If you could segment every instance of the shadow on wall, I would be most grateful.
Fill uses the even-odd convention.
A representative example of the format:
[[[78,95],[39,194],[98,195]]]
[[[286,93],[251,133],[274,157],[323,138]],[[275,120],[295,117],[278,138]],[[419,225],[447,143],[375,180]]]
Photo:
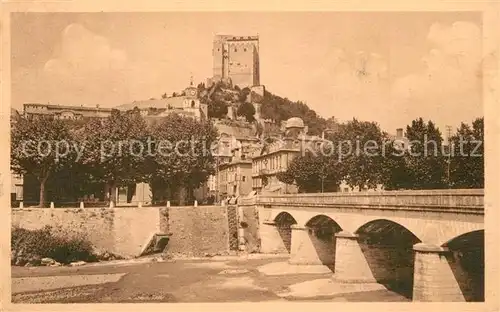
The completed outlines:
[[[323,215],[319,215],[314,217],[305,224],[309,229],[309,237],[320,261],[333,272],[335,272],[335,264],[336,242],[335,233],[340,232],[342,229],[336,222],[327,216]]]
[[[448,247],[451,252],[445,256],[466,301],[480,302],[484,302],[485,298],[484,291],[484,266],[485,262],[484,257],[484,230],[480,230],[467,233],[457,237],[442,246]]]
[[[413,290],[414,258],[413,245],[421,241],[414,234],[404,227],[394,222],[383,219],[378,219],[370,222],[364,225],[356,232],[359,236],[359,245],[375,280],[385,286],[389,289],[408,298],[412,298]]]
[[[288,253],[292,252],[291,251],[291,237],[292,233],[291,226],[297,224],[296,220],[288,213],[286,212],[280,212],[282,213],[278,214],[274,220],[279,234],[281,238]]]

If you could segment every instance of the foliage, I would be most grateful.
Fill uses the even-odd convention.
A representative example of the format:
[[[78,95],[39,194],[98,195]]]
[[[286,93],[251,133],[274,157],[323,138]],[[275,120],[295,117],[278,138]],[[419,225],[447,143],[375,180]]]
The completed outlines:
[[[254,107],[253,104],[247,102],[243,102],[238,108],[237,113],[238,116],[244,116],[248,122],[253,122],[255,119],[254,114],[255,116],[255,112],[256,112]]]
[[[401,142],[394,140],[389,140],[385,145],[385,153],[383,159],[383,164],[381,168],[382,180],[382,184],[384,185],[384,189],[389,190],[407,189],[411,189],[411,185],[409,183],[408,170],[406,166],[405,155],[405,151],[404,147]]]
[[[455,188],[484,188],[484,118],[479,118],[474,120],[471,127],[463,122],[457,130],[456,134],[451,138],[452,150],[450,168],[450,184]]]
[[[217,138],[217,131],[211,123],[199,121],[175,114],[171,114],[150,127],[150,134],[153,139],[152,150],[152,156],[148,156],[147,163],[148,179],[153,185],[168,186],[171,188],[186,187],[188,191],[197,188],[208,179],[209,175],[214,174],[214,159],[211,153],[210,148]],[[168,146],[160,145],[160,142],[169,142]]]
[[[74,150],[70,147],[72,142],[72,136],[68,124],[61,120],[48,117],[44,118],[17,118],[17,121],[11,129],[11,170],[17,174],[30,174],[36,177],[40,184],[39,206],[43,207],[45,203],[45,185],[50,176],[63,169],[69,166],[74,162],[76,155]],[[55,147],[60,146],[59,152]],[[64,156],[61,154],[68,153]]]
[[[50,258],[60,263],[65,264],[76,261],[84,261],[88,262],[97,261],[97,257],[94,253],[93,248],[90,242],[83,238],[71,237],[60,235],[54,235],[51,228],[47,226],[38,230],[29,230],[15,227],[12,229],[11,238],[12,264],[23,265],[27,263],[40,264],[41,258]]]
[[[131,111],[121,112],[117,110],[113,110],[110,117],[102,120],[98,119],[93,119],[88,122],[80,134],[81,141],[86,143],[80,163],[83,169],[94,177],[96,181],[107,183],[113,188],[119,185],[133,184],[145,181],[146,172],[145,163],[145,156],[146,152],[148,135],[146,122],[142,117],[139,110],[137,108]]]
[[[353,120],[339,125],[337,131],[331,135],[335,147],[337,147],[336,156],[339,160],[342,169],[343,177],[348,185],[352,187],[357,187],[361,190],[366,187],[371,188],[376,188],[378,184],[383,183],[382,169],[384,160],[381,149],[384,143],[384,136],[378,125],[374,122],[359,121],[353,118]]]
[[[286,98],[282,98],[269,92],[266,89],[264,96],[261,100],[261,115],[263,119],[269,119],[273,120],[279,124],[282,121],[284,121],[292,117],[301,117],[309,129],[309,133],[315,135],[320,135],[322,131],[326,128],[326,121],[322,117],[318,116],[316,112],[312,110],[304,103],[300,101],[292,101]]]
[[[406,155],[406,166],[408,174],[407,180],[412,189],[437,189],[445,187],[446,183],[445,166],[445,158],[443,157],[442,142],[443,141],[439,130],[431,120],[425,123],[422,117],[412,121],[411,125],[407,126],[406,131],[406,136],[410,143],[410,150]]]
[[[221,119],[226,117],[228,112],[228,106],[224,101],[218,100],[213,100],[208,102],[208,117],[210,118],[214,118]]]
[[[286,171],[278,173],[277,177],[279,181],[289,184],[293,184],[297,185],[299,192],[308,192],[308,193],[325,191],[323,192],[336,191],[341,181],[342,176],[339,164],[334,158],[316,153],[308,152],[303,155],[294,158],[289,165]]]

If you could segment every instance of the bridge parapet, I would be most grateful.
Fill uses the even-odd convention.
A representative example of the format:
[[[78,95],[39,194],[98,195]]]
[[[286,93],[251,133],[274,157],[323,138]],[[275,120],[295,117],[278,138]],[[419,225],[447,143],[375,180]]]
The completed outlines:
[[[456,213],[484,214],[484,189],[455,189],[453,190],[420,190],[398,191],[364,192],[340,193],[317,193],[297,194],[275,195],[260,195],[255,198],[255,204],[270,208],[276,206],[286,207],[313,208],[349,208],[362,209],[395,210],[432,211]]]
[[[257,204],[257,197],[252,197],[248,198],[240,198],[238,201],[238,205],[241,206],[253,206]]]

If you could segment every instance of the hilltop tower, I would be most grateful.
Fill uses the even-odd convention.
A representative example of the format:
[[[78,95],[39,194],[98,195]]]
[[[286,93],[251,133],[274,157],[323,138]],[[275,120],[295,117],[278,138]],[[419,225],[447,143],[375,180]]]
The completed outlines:
[[[259,36],[245,36],[215,35],[213,43],[213,81],[231,81],[233,85],[239,86],[240,88],[256,86],[260,85],[259,58]]]

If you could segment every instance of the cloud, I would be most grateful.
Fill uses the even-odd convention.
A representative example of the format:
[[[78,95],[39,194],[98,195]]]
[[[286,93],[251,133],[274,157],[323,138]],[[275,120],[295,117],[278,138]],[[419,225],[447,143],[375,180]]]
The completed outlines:
[[[90,74],[101,71],[116,70],[122,70],[126,65],[127,57],[124,51],[112,48],[106,38],[92,33],[81,25],[77,24],[71,24],[63,31],[61,49],[58,57],[50,60],[45,64],[44,69],[47,73],[54,75],[60,75],[66,78],[75,74],[84,76]]]
[[[47,60],[41,68],[35,69],[26,68],[17,70],[12,82],[23,90],[16,95],[15,103],[32,102],[46,102],[75,105],[91,105],[100,104],[104,106],[114,106],[135,100],[146,99],[152,96],[158,96],[164,92],[163,83],[166,79],[161,79],[160,75],[169,70],[164,67],[172,66],[172,62],[155,62],[143,59],[141,60],[131,59],[124,50],[112,46],[111,42],[105,37],[95,33],[78,24],[70,24],[62,32],[60,41],[51,59]]]
[[[318,107],[325,116],[332,115],[344,120],[354,117],[364,120],[373,120],[379,122],[382,128],[390,132],[399,127],[403,127],[416,118],[421,117],[433,120],[443,131],[445,125],[459,126],[460,122],[470,122],[475,118],[482,115],[481,42],[481,31],[474,23],[457,22],[451,25],[433,24],[430,28],[427,37],[429,49],[421,59],[420,69],[405,76],[395,77],[390,75],[390,62],[379,54],[361,51],[352,53],[336,48],[329,52],[322,70],[311,74],[311,79],[322,98],[330,100],[326,103]]]
[[[389,81],[387,60],[379,54],[362,51],[350,53],[336,47],[329,55],[326,60],[322,71],[319,71],[312,75],[310,88],[316,88],[319,97],[329,99],[328,103],[324,103],[319,109],[326,116],[334,116],[342,120],[350,119],[354,116],[360,119],[367,120],[380,120],[383,116],[380,106],[388,102],[388,91]]]
[[[421,116],[428,119],[434,119],[442,129],[446,123],[456,127],[462,121],[468,122],[482,114],[481,59],[481,31],[475,24],[463,22],[457,22],[449,26],[438,24],[432,24],[427,37],[431,49],[422,59],[421,70],[395,80],[391,89],[392,110],[395,116],[405,114],[413,118]]]

